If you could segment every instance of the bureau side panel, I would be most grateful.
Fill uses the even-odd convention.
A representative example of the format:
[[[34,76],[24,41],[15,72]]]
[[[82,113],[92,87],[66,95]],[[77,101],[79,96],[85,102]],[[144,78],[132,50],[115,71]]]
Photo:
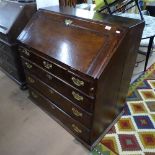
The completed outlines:
[[[97,93],[96,97],[95,110],[94,116],[93,125],[91,136],[91,140],[92,146],[96,144],[103,136],[114,124],[118,118],[122,111],[125,103],[126,96],[129,86],[132,74],[136,60],[137,52],[139,45],[143,27],[143,24],[140,24],[135,27],[132,27],[127,33],[125,37],[119,47],[117,48],[115,53],[111,59],[109,63],[103,72],[98,80]]]
[[[128,91],[130,84],[131,79],[133,74],[133,70],[135,66],[138,52],[142,35],[142,33],[144,26],[143,24],[142,24],[137,27],[135,27],[129,32],[128,37],[129,39],[127,47],[128,49],[128,55],[127,55],[125,63],[123,72],[122,79],[119,91],[118,92],[118,96],[117,103],[120,103],[117,106],[121,108],[123,107],[126,100],[125,96],[127,96]]]

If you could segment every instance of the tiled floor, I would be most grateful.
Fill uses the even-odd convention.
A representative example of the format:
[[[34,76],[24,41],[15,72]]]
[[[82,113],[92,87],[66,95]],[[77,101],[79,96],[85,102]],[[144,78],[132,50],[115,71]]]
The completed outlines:
[[[16,84],[0,71],[0,155],[88,155],[91,153],[86,149],[78,142],[65,130],[46,114],[35,105],[28,99],[28,95],[27,91],[21,91]],[[143,62],[137,67],[135,68],[134,73],[133,80],[143,71]],[[149,65],[151,65],[155,60],[155,54],[150,58]]]

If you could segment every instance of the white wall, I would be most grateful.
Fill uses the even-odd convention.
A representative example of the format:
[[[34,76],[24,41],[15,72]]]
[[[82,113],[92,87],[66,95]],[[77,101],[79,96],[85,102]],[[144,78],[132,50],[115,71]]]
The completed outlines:
[[[37,4],[37,8],[47,7],[50,6],[55,5],[59,5],[59,0],[36,0]]]

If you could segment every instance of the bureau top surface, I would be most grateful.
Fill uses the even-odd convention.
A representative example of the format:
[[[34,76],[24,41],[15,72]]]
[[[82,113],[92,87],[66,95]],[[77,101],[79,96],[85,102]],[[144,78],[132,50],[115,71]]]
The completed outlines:
[[[26,4],[22,4],[22,3],[7,1],[8,0],[0,2],[0,32],[4,34],[7,34],[15,22],[22,11],[25,5]]]
[[[96,13],[78,9],[69,8],[49,7],[51,8],[41,9],[36,13],[17,39],[24,44],[31,48],[36,50],[42,54],[48,56],[54,60],[72,68],[72,69],[76,70],[93,77],[97,76],[99,69],[107,63],[117,47],[130,27],[134,26],[141,22],[134,20],[118,17],[117,16],[115,20],[113,17],[99,14]],[[124,19],[124,24],[121,23]]]

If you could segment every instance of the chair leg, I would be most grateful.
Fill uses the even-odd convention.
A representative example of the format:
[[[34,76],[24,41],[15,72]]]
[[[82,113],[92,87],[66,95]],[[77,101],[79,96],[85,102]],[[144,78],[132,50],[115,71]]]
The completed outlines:
[[[139,5],[139,4],[138,0],[135,0],[135,4],[136,4],[141,18],[141,20],[144,20],[143,13],[142,15],[141,9]]]
[[[150,55],[153,44],[154,37],[155,36],[151,37],[149,43],[147,52],[145,64],[144,71],[146,71],[148,62]]]
[[[108,3],[107,0],[104,0],[104,2],[107,7],[107,9],[110,15],[112,15],[112,13]]]

